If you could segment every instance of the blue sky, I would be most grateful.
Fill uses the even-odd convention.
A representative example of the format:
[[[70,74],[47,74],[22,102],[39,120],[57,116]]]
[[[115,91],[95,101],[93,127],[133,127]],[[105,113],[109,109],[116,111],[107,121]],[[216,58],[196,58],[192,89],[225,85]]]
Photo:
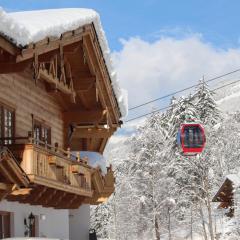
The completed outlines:
[[[9,11],[40,9],[70,7],[80,7],[93,8],[99,12],[112,50],[118,50],[122,47],[118,40],[121,38],[127,39],[131,37],[138,36],[149,41],[153,41],[162,34],[169,35],[176,37],[181,37],[193,32],[201,34],[203,39],[218,47],[225,48],[229,48],[239,46],[239,26],[240,14],[239,16],[240,2],[237,0],[197,0],[143,0],[63,0],[0,0],[0,6]]]

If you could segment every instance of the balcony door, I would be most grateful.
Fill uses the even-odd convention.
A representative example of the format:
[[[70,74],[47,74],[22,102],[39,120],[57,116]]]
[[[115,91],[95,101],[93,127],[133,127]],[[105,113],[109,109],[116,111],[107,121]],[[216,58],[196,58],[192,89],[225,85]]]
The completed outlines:
[[[9,212],[1,212],[0,210],[0,239],[6,238],[10,238],[11,236],[11,222],[10,220],[11,216]]]
[[[33,124],[34,132],[34,139],[38,141],[41,141],[40,144],[42,143],[43,144],[49,144],[50,146],[51,142],[51,128],[45,124],[40,122],[36,120],[34,120],[34,126]]]

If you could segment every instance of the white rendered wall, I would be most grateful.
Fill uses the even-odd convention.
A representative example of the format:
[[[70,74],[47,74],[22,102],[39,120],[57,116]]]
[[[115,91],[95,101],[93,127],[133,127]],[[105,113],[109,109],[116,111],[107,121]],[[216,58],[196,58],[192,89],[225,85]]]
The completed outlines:
[[[90,205],[82,205],[79,209],[75,210],[69,210],[69,224],[70,240],[88,240],[89,238],[90,217]]]
[[[26,204],[22,204],[15,202],[0,201],[0,211],[6,211],[14,213],[13,221],[11,225],[12,225],[12,231],[13,237],[24,237],[24,218],[27,218],[31,212],[35,215],[39,216],[39,237],[57,238],[64,239],[69,239],[69,210],[58,210],[51,208],[44,208],[40,206],[33,206]],[[45,220],[40,220],[40,215],[45,215]]]

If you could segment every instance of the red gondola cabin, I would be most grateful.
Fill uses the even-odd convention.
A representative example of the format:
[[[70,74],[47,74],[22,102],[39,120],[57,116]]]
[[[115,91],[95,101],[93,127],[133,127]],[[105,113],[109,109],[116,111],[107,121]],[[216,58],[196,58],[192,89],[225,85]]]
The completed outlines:
[[[193,123],[184,123],[186,124],[182,124],[179,130],[177,140],[178,144],[181,148],[184,155],[195,155],[202,152],[204,148],[206,141],[204,130],[204,129],[201,124]]]

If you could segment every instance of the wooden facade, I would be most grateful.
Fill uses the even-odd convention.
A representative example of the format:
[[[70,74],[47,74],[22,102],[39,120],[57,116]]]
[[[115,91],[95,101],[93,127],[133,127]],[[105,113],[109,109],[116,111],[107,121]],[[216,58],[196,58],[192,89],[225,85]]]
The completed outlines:
[[[121,124],[120,119],[121,115],[101,49],[93,23],[72,31],[63,33],[60,38],[46,38],[39,42],[22,47],[18,47],[8,39],[0,35],[0,140],[1,144],[0,167],[0,198],[12,201],[57,208],[77,208],[83,203],[97,204],[106,200],[114,190],[114,178],[112,169],[109,167],[105,176],[99,168],[94,168],[89,165],[88,159],[82,157],[82,151],[92,151],[102,154],[108,140]]]
[[[218,202],[220,203],[218,207],[220,209],[229,209],[229,211],[225,214],[229,217],[233,217],[234,213],[234,185],[235,185],[234,181],[230,178],[226,178],[222,185],[221,186],[218,191],[213,198],[212,202]]]

